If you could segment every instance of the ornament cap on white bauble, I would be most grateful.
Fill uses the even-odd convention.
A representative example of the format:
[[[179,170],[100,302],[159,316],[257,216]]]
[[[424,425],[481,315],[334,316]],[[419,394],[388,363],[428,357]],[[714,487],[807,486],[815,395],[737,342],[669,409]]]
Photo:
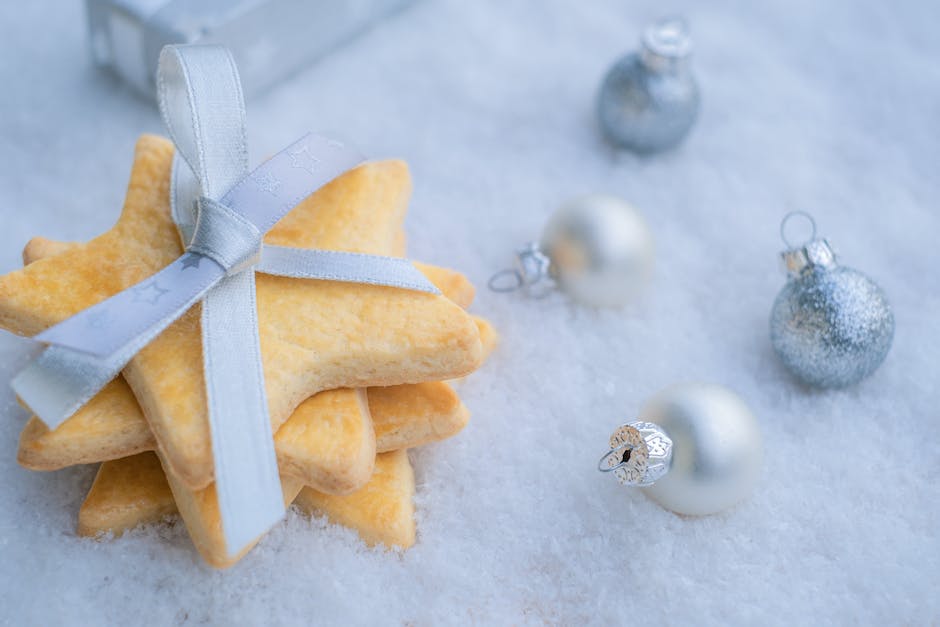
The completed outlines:
[[[873,373],[885,359],[893,341],[895,323],[891,307],[882,289],[866,275],[854,269],[839,265],[827,240],[816,238],[815,223],[810,215],[801,212],[787,214],[781,224],[781,236],[788,248],[780,254],[789,279],[776,298],[771,312],[770,334],[773,347],[785,367],[798,379],[808,385],[821,388],[838,388],[855,384]],[[797,215],[806,218],[812,226],[812,232],[807,240],[795,246],[786,236],[786,227]]]
[[[713,514],[734,506],[751,494],[760,476],[763,458],[762,438],[756,418],[740,397],[723,386],[706,383],[685,383],[669,387],[652,398],[640,412],[639,421],[622,426],[611,436],[610,451],[601,458],[599,469],[605,472],[614,472],[623,484],[638,486],[653,500],[675,513],[694,516]]]
[[[652,270],[654,249],[652,236],[644,218],[632,205],[614,195],[592,194],[573,199],[562,206],[549,220],[538,246],[550,260],[549,271],[552,277],[565,292],[583,304],[602,307],[619,307],[630,301],[647,282]]]

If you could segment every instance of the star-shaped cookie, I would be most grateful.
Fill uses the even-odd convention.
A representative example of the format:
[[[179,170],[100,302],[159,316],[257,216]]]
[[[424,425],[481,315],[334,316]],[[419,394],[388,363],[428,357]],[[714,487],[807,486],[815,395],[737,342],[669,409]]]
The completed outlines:
[[[118,533],[137,524],[149,522],[172,511],[178,510],[197,549],[209,564],[218,568],[228,567],[238,561],[252,546],[233,557],[226,552],[214,484],[202,490],[191,490],[172,475],[161,470],[156,456],[145,453],[103,463],[80,513],[78,530],[85,536],[107,531]],[[337,522],[359,529],[365,539],[408,546],[413,540],[413,518],[403,515],[414,510],[409,498],[413,491],[413,481],[406,457],[398,458],[389,453],[374,458],[380,469],[374,470],[370,460],[371,480],[347,498],[337,495],[332,483],[326,492],[309,488],[302,503],[308,509],[321,502],[319,508]],[[345,390],[324,391],[305,401],[278,433],[279,453],[281,458],[285,432],[300,431],[295,457],[307,456],[313,465],[331,469],[334,474],[359,458],[365,412],[357,405],[349,403]],[[440,405],[434,394],[423,394],[420,388],[431,384],[395,386],[395,392],[386,397],[380,394],[377,408],[386,415],[392,439],[406,448],[450,436],[454,432],[438,431],[431,435],[421,427],[436,422],[428,416]],[[285,504],[301,492],[302,482],[286,474],[282,465],[282,486]],[[381,470],[381,462],[390,463],[396,458],[395,472]],[[301,421],[297,415],[302,412],[310,415]],[[416,393],[409,402],[408,389]],[[303,424],[302,428],[291,428],[292,423]]]
[[[359,488],[371,475],[374,453],[415,446],[451,436],[464,427],[469,414],[451,387],[440,381],[420,384],[370,388],[367,397],[372,420],[361,409],[361,401],[351,390],[337,390],[317,395],[301,404],[274,435],[280,471],[318,490],[334,494],[344,494]],[[37,470],[52,470],[72,465],[118,459],[157,447],[137,401],[120,375],[75,414],[52,432],[36,417],[31,418],[21,434],[18,457],[23,466]],[[419,263],[422,271],[450,298],[463,307],[468,307],[473,297],[473,286],[458,272]],[[23,257],[26,266],[40,259],[67,252],[78,245],[35,238],[24,248]],[[492,348],[494,333],[487,321],[477,318],[486,353]]]
[[[328,495],[309,488],[302,488],[293,503],[304,512],[324,514],[333,522],[356,530],[369,545],[380,544],[405,548],[412,546],[415,540],[414,498],[415,488],[414,475],[405,449],[377,455],[372,478],[359,490],[347,496]],[[118,535],[139,525],[158,522],[179,512],[177,506],[157,456],[152,453],[143,453],[102,464],[79,513],[79,534],[87,537],[106,533]],[[231,565],[227,562],[216,566]]]
[[[179,511],[197,549],[211,566],[226,567],[235,563],[249,548],[232,558],[225,550],[215,492],[211,487],[194,491],[160,471],[157,456],[116,454],[113,445],[129,439],[153,448],[153,440],[134,396],[120,376],[76,414],[52,432],[35,417],[31,418],[20,437],[20,457],[57,467],[86,462],[74,460],[76,452],[94,462],[103,454],[117,462],[103,464],[79,516],[79,532],[89,536],[106,530],[117,533],[170,511]],[[290,500],[304,482],[312,495],[335,496],[359,490],[373,475],[376,443],[384,450],[407,448],[452,436],[464,426],[469,414],[449,385],[438,382],[370,389],[369,411],[361,394],[351,390],[327,390],[303,402],[274,436],[285,499]],[[473,301],[473,285],[458,273],[429,265],[421,268],[447,296],[465,308]],[[23,249],[24,264],[65,252],[76,245],[35,238]],[[477,319],[486,353],[495,345],[495,333],[487,322]],[[388,503],[373,494],[372,500],[398,512],[407,506],[398,499]],[[408,529],[403,518],[395,529]]]
[[[478,330],[472,318],[446,297],[376,286],[257,275],[259,331],[272,426],[276,431],[303,400],[322,390],[435,381],[465,375],[477,367],[483,355]],[[183,249],[169,215],[168,188],[172,146],[165,139],[145,135],[138,143],[124,210],[116,226],[105,234],[74,249],[0,278],[0,327],[29,336],[149,276],[177,257]],[[197,305],[138,354],[123,372],[139,401],[171,474],[193,491],[210,485],[213,473],[203,379]],[[399,230],[410,185],[405,164],[391,161],[366,164],[341,176],[301,203],[269,232],[264,240],[270,244],[386,254],[401,244]]]

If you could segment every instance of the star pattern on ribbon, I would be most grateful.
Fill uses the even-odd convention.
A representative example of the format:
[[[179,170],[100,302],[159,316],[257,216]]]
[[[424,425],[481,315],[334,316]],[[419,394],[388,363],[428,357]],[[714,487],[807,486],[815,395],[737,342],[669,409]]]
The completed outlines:
[[[203,258],[200,254],[190,253],[183,258],[182,263],[181,271],[192,268],[199,268],[200,263]]]
[[[300,149],[288,153],[290,157],[292,167],[304,170],[312,175],[318,171],[318,167],[321,160],[312,154],[308,145],[304,144]],[[339,147],[343,147],[341,143]]]
[[[89,318],[89,327],[95,329],[103,329],[107,327],[111,319],[110,315],[105,311],[99,311]]]
[[[153,305],[157,305],[160,299],[170,291],[161,287],[157,281],[155,281],[132,288],[133,298],[133,302],[144,302]],[[103,316],[107,316],[106,312],[98,311],[93,314],[97,320]]]
[[[278,196],[277,191],[282,185],[281,181],[271,173],[267,172],[263,172],[253,176],[252,179],[259,190],[270,194],[273,196]]]

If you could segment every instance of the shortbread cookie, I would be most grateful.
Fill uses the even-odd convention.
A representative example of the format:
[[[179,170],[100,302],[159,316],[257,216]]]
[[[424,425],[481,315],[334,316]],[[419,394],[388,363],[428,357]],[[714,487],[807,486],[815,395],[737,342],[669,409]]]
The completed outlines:
[[[416,532],[414,514],[414,502],[415,486],[414,474],[406,450],[378,454],[372,479],[361,489],[348,496],[327,495],[305,487],[293,502],[304,512],[325,514],[332,522],[355,529],[368,545],[382,544],[388,547],[398,546],[406,549],[414,545]]]
[[[341,389],[322,392],[303,402],[275,435],[275,448],[280,471],[324,491],[345,494],[359,487],[370,477],[375,451],[375,438],[366,400],[355,390]],[[105,388],[92,402],[54,431],[50,431],[37,417],[30,418],[19,437],[18,461],[22,466],[35,470],[53,470],[73,465],[119,459],[145,451],[155,450],[156,443],[138,404],[120,376]],[[448,420],[447,415],[433,421]]]
[[[342,389],[323,392],[302,403],[274,437],[280,471],[324,491],[343,495],[361,487],[371,476],[375,453],[375,438],[364,392]],[[34,468],[46,461],[48,466],[61,467],[63,460],[73,463],[88,463],[126,457],[147,450],[155,450],[156,443],[136,400],[121,375],[56,430],[51,431],[36,417],[31,418],[21,434],[18,457],[21,465]],[[26,265],[42,258],[64,252],[77,245],[36,238],[24,248],[23,258]]]
[[[482,351],[478,329],[466,312],[444,297],[391,288],[258,275],[257,280],[259,323],[263,361],[272,426],[276,431],[300,402],[323,389],[414,383],[463,376],[479,366]],[[172,147],[167,140],[145,135],[138,144],[124,211],[113,230],[79,247],[0,278],[0,327],[29,336],[155,273],[183,252],[169,214],[168,189]],[[123,372],[139,400],[169,470],[190,488],[199,489],[212,482],[213,470],[203,380],[197,305],[137,355]],[[383,254],[394,248],[410,185],[405,164],[392,161],[367,164],[343,175],[301,203],[267,235],[266,243]]]
[[[78,533],[89,537],[111,532],[117,536],[139,525],[156,522],[170,516],[181,515],[194,545],[207,563],[216,568],[226,568],[237,562],[256,544],[257,539],[235,556],[228,556],[225,546],[215,487],[193,492],[177,480],[169,480],[157,456],[152,451],[133,456],[102,463],[91,488],[79,512]],[[302,486],[298,481],[282,477],[282,487],[286,506],[299,492]]]
[[[303,485],[314,485],[329,493],[346,494],[358,489],[368,481],[372,473],[376,452],[376,442],[365,389],[353,390],[340,389],[321,392],[306,400],[281,427],[274,438],[280,474],[298,479]]]
[[[361,491],[345,497],[330,497],[305,487],[294,501],[304,511],[314,511],[358,531],[364,540],[373,544],[408,547],[414,543],[415,534],[413,513],[414,477],[405,451],[378,455],[374,476]],[[178,512],[170,487],[156,455],[150,452],[101,464],[94,483],[79,513],[79,534],[89,536],[111,533],[117,536],[141,524],[156,522]],[[216,563],[221,567],[233,563],[229,558]]]
[[[56,430],[50,431],[38,418],[32,417],[21,434],[18,458],[23,466],[36,470],[52,470],[71,465],[117,459],[155,448],[155,441],[131,392],[120,376]],[[344,494],[359,487],[371,474],[372,462],[367,451],[376,442],[371,434],[354,426],[366,424],[363,417],[350,411],[328,413],[326,423],[319,423],[318,408],[338,407],[340,393],[331,393],[321,399],[304,401],[276,434],[275,443],[280,471],[301,480],[307,485],[329,493]],[[388,433],[388,441],[382,443],[382,451],[408,447],[455,435],[466,423],[468,411],[444,383],[427,383],[408,394],[408,385],[392,387],[405,402],[393,407],[395,414],[385,414],[386,405],[381,404],[377,414],[380,432]],[[454,271],[423,264],[419,268],[451,299],[457,298],[468,305],[474,289],[467,279]],[[23,251],[24,264],[65,252],[79,245],[34,237]],[[319,455],[320,451],[359,451],[356,455]],[[324,424],[342,424],[349,428],[324,430]],[[346,408],[355,403],[354,397],[346,397],[342,404]],[[386,422],[396,427],[382,429]],[[489,326],[477,319],[478,327]]]
[[[498,343],[499,337],[494,327],[486,320],[479,317],[474,317],[480,335],[482,351],[485,359],[489,357],[495,349]],[[458,383],[467,377],[461,377],[450,380],[450,383]]]
[[[465,309],[469,308],[475,298],[475,288],[466,276],[454,270],[422,263],[414,262],[415,267],[420,271],[447,297],[461,307]]]
[[[207,563],[216,568],[226,568],[232,566],[251,550],[260,538],[255,539],[234,556],[228,554],[223,531],[215,484],[200,490],[192,490],[171,473],[166,471],[166,465],[161,457],[160,462],[179,512],[196,549]],[[304,485],[298,480],[281,474],[282,491],[285,506],[290,505]]]
[[[20,435],[17,457],[18,462],[24,467],[33,470],[56,470],[72,465],[93,463],[126,457],[155,449],[156,443],[133,393],[122,376],[118,376],[74,415],[61,424],[56,430],[49,430],[41,420],[34,416],[29,419]]]
[[[470,308],[475,296],[475,287],[464,274],[451,269],[419,262],[413,262],[414,266],[420,271],[446,296],[464,309]],[[31,239],[24,248],[22,252],[23,265],[28,265],[40,259],[57,255],[79,247],[80,242],[65,242],[37,236]],[[394,254],[400,256],[405,256],[405,251],[403,247],[400,251],[396,250]],[[404,234],[404,230],[399,228],[399,233]]]
[[[192,492],[178,481],[169,481],[157,456],[148,452],[102,464],[79,513],[78,534],[92,536],[108,532],[118,535],[141,524],[156,522],[170,515],[181,514],[193,543],[206,562],[217,568],[225,568],[234,564],[254,546],[254,541],[236,556],[229,556],[226,550],[214,485],[207,489]],[[302,487],[300,482],[282,477],[285,505],[290,503]]]
[[[469,419],[469,412],[451,387],[438,382],[369,389],[368,402],[373,416],[382,416],[380,420],[373,420],[377,449],[380,453],[407,448],[411,448],[453,436],[465,427]]]
[[[475,317],[475,321],[477,325],[481,341],[482,351],[484,355],[488,357],[495,349],[499,340],[499,336],[496,330],[488,321],[480,317]]]
[[[92,536],[109,532],[117,536],[141,524],[156,522],[170,515],[176,515],[178,511],[164,473],[157,457],[152,453],[143,453],[101,464],[91,487],[80,509],[78,519],[78,533],[83,536]]]

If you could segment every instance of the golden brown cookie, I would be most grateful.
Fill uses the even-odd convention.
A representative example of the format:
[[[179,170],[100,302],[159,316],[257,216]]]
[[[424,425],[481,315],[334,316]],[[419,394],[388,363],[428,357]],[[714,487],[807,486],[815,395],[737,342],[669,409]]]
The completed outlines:
[[[194,544],[207,563],[217,568],[225,568],[234,564],[252,548],[256,542],[243,549],[237,556],[229,557],[225,548],[215,487],[193,492],[177,481],[173,481],[172,488],[157,456],[149,452],[101,464],[92,486],[79,512],[78,533],[84,536],[94,536],[104,533],[119,535],[139,525],[159,521],[168,516],[180,513]],[[282,487],[286,504],[291,502],[302,486],[297,480],[282,478]]]
[[[499,336],[494,327],[486,320],[480,317],[474,317],[479,331],[483,353],[487,358],[495,350],[499,340]]]
[[[156,522],[167,516],[175,515],[178,511],[158,459],[153,453],[143,453],[101,464],[91,487],[80,509],[78,519],[78,533],[83,536],[93,536],[108,532],[118,536],[140,524]]]
[[[276,434],[275,445],[281,471],[318,490],[329,493],[344,494],[360,487],[372,473],[371,451],[377,444],[380,451],[409,448],[456,435],[466,424],[470,414],[449,386],[437,381],[414,386],[407,385],[370,389],[370,404],[375,424],[375,439],[366,427],[366,417],[358,412],[355,397],[336,392],[321,393],[302,403]],[[58,428],[52,432],[36,417],[31,418],[21,434],[18,458],[23,466],[36,470],[52,470],[75,464],[90,463],[122,458],[155,448],[155,442],[137,403],[121,376]],[[422,264],[421,269],[449,297],[461,298],[466,303],[473,290],[466,278],[451,270]],[[64,252],[78,245],[34,237],[23,251],[24,264],[46,257]],[[484,321],[476,319],[481,332],[490,325]],[[324,412],[325,422],[321,422],[320,409]],[[488,350],[492,343],[486,342],[483,347]]]
[[[364,393],[354,390],[343,389],[323,392],[302,403],[274,437],[280,471],[324,491],[345,494],[361,487],[371,476],[375,453],[375,438]],[[94,398],[57,429],[51,432],[37,417],[32,417],[21,434],[18,458],[22,465],[36,469],[49,469],[73,464],[118,459],[156,448],[156,443],[137,402],[122,376],[118,376]],[[27,265],[41,258],[64,252],[78,245],[36,238],[23,249],[23,260]]]
[[[461,307],[465,309],[469,308],[475,296],[475,287],[464,275],[454,270],[422,263],[414,262],[415,267],[420,271],[447,297]]]
[[[376,442],[365,389],[324,391],[304,401],[274,436],[280,474],[298,479],[302,484],[318,486],[322,491],[338,494],[346,494],[360,488],[371,477],[376,453]]]
[[[482,351],[478,329],[471,318],[447,298],[386,287],[257,275],[259,325],[263,361],[272,425],[276,430],[303,400],[324,389],[412,383],[463,376],[478,366]],[[162,138],[144,135],[138,143],[124,210],[115,228],[88,243],[0,278],[0,327],[29,336],[153,274],[183,252],[169,215],[168,188],[172,146]],[[137,355],[123,373],[140,402],[169,470],[193,490],[209,485],[213,472],[206,412],[197,305]],[[406,166],[398,161],[365,164],[335,180],[301,203],[265,236],[266,243],[384,254],[395,246],[410,186]]]
[[[327,495],[305,487],[293,502],[304,512],[325,514],[332,522],[355,529],[368,545],[382,544],[388,547],[397,546],[407,549],[415,543],[414,497],[415,487],[414,474],[405,449],[378,455],[372,479],[361,489],[347,496]]]
[[[119,535],[141,524],[156,522],[170,515],[180,514],[194,544],[207,563],[218,569],[231,566],[244,556],[256,542],[243,549],[237,556],[228,557],[224,544],[221,523],[214,486],[200,491],[192,491],[176,480],[169,481],[157,456],[152,451],[133,456],[102,463],[91,488],[79,512],[78,531],[80,535],[91,536],[107,533]],[[289,504],[300,490],[301,484],[295,480],[282,478],[285,504]]]
[[[54,430],[48,429],[44,423],[34,416],[29,419],[20,435],[17,457],[19,463],[26,468],[33,470],[55,470],[73,465],[93,463],[120,458],[155,449],[156,443],[133,393],[122,376],[118,376],[76,413]]]
[[[465,427],[469,419],[470,414],[453,389],[448,385],[438,382],[381,388],[369,388],[368,401],[373,416],[382,416],[379,420],[373,420],[377,451],[381,453],[406,448],[411,448],[453,436]]]
[[[256,544],[260,537],[246,546],[236,555],[232,556],[228,554],[224,537],[215,484],[200,490],[192,490],[171,473],[166,472],[166,468],[161,457],[160,462],[177,507],[195,547],[206,562],[216,568],[227,568],[239,561]],[[280,475],[285,506],[290,504],[304,486],[299,480]]]
[[[304,511],[324,514],[333,521],[357,530],[367,543],[408,548],[414,543],[415,531],[413,498],[414,492],[414,476],[405,450],[378,455],[374,475],[362,490],[349,496],[333,498],[305,487],[294,501]],[[79,513],[79,534],[92,537],[104,533],[119,535],[139,525],[155,522],[178,512],[173,494],[156,455],[149,452],[126,458],[103,463]],[[217,519],[208,494],[196,495],[190,493],[184,496],[188,508],[197,513],[190,516],[190,520],[206,522],[206,529],[199,528],[204,553],[207,547],[216,567],[226,567],[238,561],[226,558],[217,559],[218,531],[213,532]]]

